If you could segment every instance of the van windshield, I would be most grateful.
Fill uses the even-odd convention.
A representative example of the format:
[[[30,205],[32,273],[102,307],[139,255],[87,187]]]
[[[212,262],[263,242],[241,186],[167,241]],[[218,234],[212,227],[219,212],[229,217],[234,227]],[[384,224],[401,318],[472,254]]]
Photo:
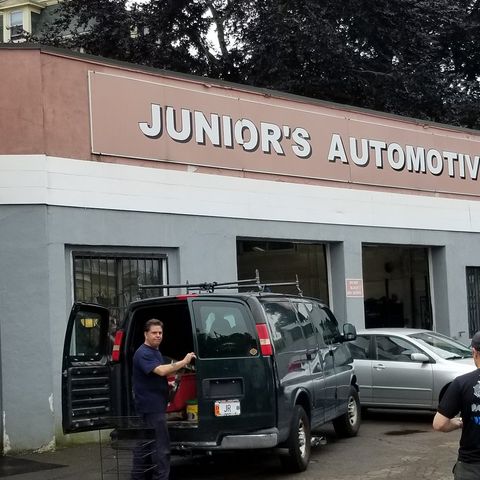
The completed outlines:
[[[200,358],[238,357],[257,356],[259,353],[254,322],[247,308],[244,304],[237,302],[199,300],[193,302],[193,307],[198,345],[198,353]]]

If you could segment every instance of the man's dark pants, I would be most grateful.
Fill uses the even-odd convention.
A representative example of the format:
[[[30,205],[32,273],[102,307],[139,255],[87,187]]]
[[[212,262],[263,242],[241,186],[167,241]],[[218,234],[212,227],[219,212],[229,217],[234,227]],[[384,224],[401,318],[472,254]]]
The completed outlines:
[[[480,462],[472,463],[467,463],[458,461],[455,465],[453,470],[454,474],[454,480],[480,480]]]
[[[170,442],[166,418],[164,413],[151,413],[147,414],[143,414],[142,418],[147,429],[152,429],[154,433],[154,441],[150,442],[146,438],[139,441],[133,452],[133,459],[131,480],[168,480],[170,471]]]

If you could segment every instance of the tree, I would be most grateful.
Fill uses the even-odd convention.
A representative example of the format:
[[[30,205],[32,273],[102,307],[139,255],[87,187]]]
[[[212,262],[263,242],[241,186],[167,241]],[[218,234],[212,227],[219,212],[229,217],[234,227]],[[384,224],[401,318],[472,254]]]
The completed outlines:
[[[473,39],[478,39],[478,23],[464,1],[438,0],[404,0],[386,1],[357,0],[331,1],[265,0],[250,13],[255,20],[247,31],[245,44],[251,60],[245,79],[248,83],[372,109],[441,122],[458,124],[470,127],[480,127],[479,117],[470,114],[475,104],[478,110],[480,61]],[[463,60],[457,50],[468,55],[473,63]],[[460,40],[459,31],[469,32],[468,39]]]
[[[31,40],[54,46],[80,50],[91,54],[170,70],[214,77],[240,80],[234,67],[237,52],[232,43],[235,33],[228,29],[227,20],[234,1],[212,0],[193,1],[189,0],[153,0],[140,4],[128,2],[124,0],[63,0],[58,4],[55,19],[49,27]],[[217,32],[217,50],[207,34],[213,25]]]
[[[59,17],[54,26],[40,41],[69,48],[81,48],[86,52],[151,66],[270,88],[306,96],[429,120],[480,128],[479,104],[480,96],[480,52],[477,47],[480,36],[480,0],[278,0],[151,0],[128,7],[125,0],[63,0],[59,5]],[[211,41],[212,29],[216,34],[216,42]],[[65,31],[72,32],[70,36],[63,35]]]

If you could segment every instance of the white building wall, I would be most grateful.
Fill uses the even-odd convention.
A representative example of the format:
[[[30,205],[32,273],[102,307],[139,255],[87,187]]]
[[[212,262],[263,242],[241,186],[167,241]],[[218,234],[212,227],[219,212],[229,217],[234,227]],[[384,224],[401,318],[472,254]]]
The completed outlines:
[[[362,226],[469,232],[480,232],[480,201],[395,193],[258,180],[171,170],[58,158],[41,155],[0,155],[0,204],[40,204],[116,210],[182,214],[220,217]]]

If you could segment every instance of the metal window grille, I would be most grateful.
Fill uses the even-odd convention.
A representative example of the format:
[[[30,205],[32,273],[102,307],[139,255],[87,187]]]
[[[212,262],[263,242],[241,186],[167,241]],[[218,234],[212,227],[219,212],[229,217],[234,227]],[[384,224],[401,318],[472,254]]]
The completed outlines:
[[[73,254],[74,271],[74,293],[75,301],[80,301],[96,303],[108,307],[113,317],[112,321],[117,324],[123,317],[126,308],[130,302],[138,299],[138,284],[164,284],[166,268],[166,258],[159,256],[125,256],[85,254]],[[160,289],[149,291],[152,296],[160,296],[164,293]]]
[[[468,317],[469,336],[472,337],[476,332],[480,330],[480,267],[466,267],[467,293]]]

